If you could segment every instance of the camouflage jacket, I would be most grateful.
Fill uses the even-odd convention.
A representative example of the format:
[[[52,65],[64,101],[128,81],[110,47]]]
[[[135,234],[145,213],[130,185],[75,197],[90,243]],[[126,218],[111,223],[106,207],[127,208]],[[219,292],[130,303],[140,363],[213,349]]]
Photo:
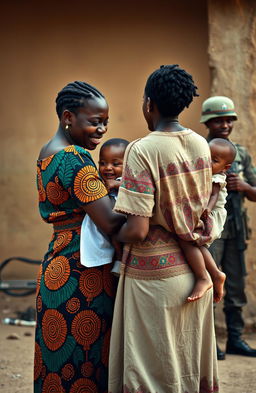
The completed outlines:
[[[248,219],[244,205],[244,199],[245,197],[243,193],[235,192],[228,192],[227,202],[225,207],[227,210],[227,219],[222,233],[221,238],[237,238],[237,232],[241,230],[243,234],[243,240],[249,239],[250,231],[248,223]],[[239,144],[235,144],[237,150],[237,154],[235,159],[232,165],[230,172],[238,173],[241,179],[245,181],[252,186],[256,186],[256,168],[252,165],[252,161],[247,149]],[[236,228],[240,225],[240,229]]]

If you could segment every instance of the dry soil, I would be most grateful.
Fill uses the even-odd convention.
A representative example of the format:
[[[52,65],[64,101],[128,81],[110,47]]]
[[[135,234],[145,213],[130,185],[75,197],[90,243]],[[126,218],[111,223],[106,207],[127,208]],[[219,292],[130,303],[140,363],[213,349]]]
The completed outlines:
[[[26,327],[5,325],[0,323],[0,341],[1,345],[0,358],[0,392],[7,393],[32,393],[33,389],[32,385],[33,365],[34,327]],[[221,393],[256,393],[256,358],[248,358],[235,355],[227,355],[225,361],[218,361],[221,386]],[[3,318],[16,316],[15,311],[24,311],[30,306],[34,306],[34,295],[16,298],[7,296],[0,291],[0,302],[1,306],[0,315],[1,321]],[[256,333],[252,333],[245,336],[247,341],[256,348]],[[224,337],[219,337],[218,340],[223,350],[226,343]],[[11,339],[10,336],[17,337]]]

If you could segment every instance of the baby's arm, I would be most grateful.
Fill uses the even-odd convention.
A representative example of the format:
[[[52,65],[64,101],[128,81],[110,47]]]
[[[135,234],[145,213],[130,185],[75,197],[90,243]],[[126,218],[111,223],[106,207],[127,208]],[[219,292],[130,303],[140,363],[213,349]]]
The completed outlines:
[[[211,211],[212,211],[215,206],[217,202],[219,197],[219,193],[221,188],[220,184],[218,183],[213,182],[212,185],[212,192],[209,200],[208,205],[206,209],[203,213],[202,216],[203,216],[207,217]]]
[[[121,183],[120,180],[112,179],[110,179],[105,181],[105,185],[108,191],[109,193],[109,191],[114,189],[117,190],[119,189]]]

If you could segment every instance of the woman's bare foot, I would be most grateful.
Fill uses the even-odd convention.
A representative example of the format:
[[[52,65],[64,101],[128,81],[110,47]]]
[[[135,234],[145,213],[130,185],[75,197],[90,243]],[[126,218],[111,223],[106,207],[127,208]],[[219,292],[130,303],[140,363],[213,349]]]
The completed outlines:
[[[219,302],[220,302],[223,296],[224,289],[224,285],[226,278],[226,274],[219,270],[218,270],[214,276],[212,276],[213,285],[214,291],[214,302],[218,303]]]
[[[206,277],[207,278],[196,279],[196,282],[193,290],[191,294],[187,299],[188,302],[192,302],[197,300],[201,298],[211,287],[212,289],[213,284],[210,278]]]

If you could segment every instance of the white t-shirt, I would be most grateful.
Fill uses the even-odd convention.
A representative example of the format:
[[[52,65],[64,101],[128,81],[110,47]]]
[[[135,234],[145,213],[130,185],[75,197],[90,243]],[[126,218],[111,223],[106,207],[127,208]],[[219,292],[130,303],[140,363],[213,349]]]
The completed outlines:
[[[80,261],[83,266],[90,267],[94,267],[104,265],[112,262],[115,251],[107,236],[104,235],[97,227],[88,215],[86,214],[83,220],[81,228],[80,245]],[[112,194],[116,200],[117,196]]]

